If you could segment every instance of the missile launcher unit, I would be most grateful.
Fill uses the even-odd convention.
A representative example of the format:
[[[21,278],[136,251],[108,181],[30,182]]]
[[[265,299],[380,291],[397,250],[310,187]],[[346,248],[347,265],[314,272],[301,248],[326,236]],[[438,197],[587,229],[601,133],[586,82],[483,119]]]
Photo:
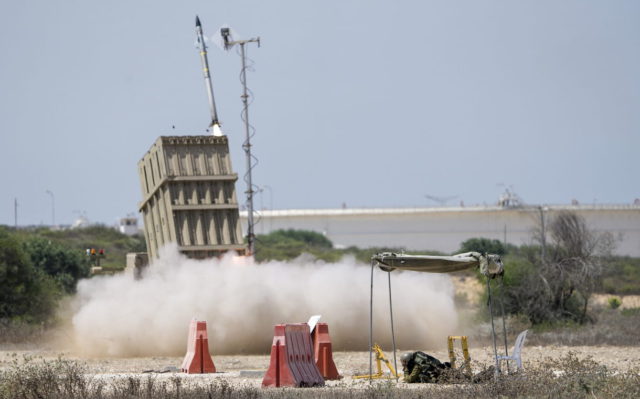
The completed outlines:
[[[179,251],[192,258],[204,258],[218,256],[227,251],[234,251],[243,255],[246,249],[243,240],[239,217],[239,210],[235,187],[237,176],[232,170],[227,137],[221,136],[160,136],[138,164],[139,173],[143,196],[139,209],[143,216],[148,254],[150,258],[157,258],[159,248],[171,242],[178,244]]]

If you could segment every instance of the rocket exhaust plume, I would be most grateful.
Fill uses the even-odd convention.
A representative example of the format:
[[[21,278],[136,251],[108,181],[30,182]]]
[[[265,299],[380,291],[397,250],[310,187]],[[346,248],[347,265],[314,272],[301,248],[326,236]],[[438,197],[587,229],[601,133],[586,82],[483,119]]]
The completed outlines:
[[[197,39],[203,71],[208,97],[211,116],[211,122],[209,126],[212,130],[213,136],[222,136],[217,114],[212,85],[208,60],[207,49],[200,20],[198,16],[196,16],[196,29]]]
[[[148,267],[142,280],[135,280],[129,275],[104,276],[81,281],[76,298],[73,326],[77,349],[85,355],[106,356],[184,355],[189,323],[193,317],[207,321],[211,351],[215,354],[269,353],[274,325],[280,323],[306,322],[312,314],[322,314],[322,320],[330,325],[334,350],[366,350],[368,345],[370,267],[347,258],[337,263],[327,263],[301,258],[296,261],[255,264],[251,258],[240,258],[228,255],[221,259],[195,260],[184,258],[175,246],[162,248],[160,259]],[[398,346],[402,349],[425,349],[442,346],[448,335],[456,333],[457,318],[453,300],[454,292],[449,276],[414,272],[393,272],[392,277],[395,330]],[[386,273],[376,270],[374,285],[374,340],[388,349],[391,344]]]
[[[215,124],[211,127],[212,131],[212,134],[215,136],[222,136],[223,134],[222,132],[219,124]]]

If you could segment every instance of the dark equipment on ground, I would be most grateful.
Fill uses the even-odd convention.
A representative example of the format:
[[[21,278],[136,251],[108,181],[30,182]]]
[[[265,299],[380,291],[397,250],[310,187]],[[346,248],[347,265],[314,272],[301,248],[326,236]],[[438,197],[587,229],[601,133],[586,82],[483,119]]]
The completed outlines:
[[[451,364],[449,362],[443,363],[432,356],[420,351],[405,353],[401,358],[401,362],[403,366],[404,377],[404,381],[408,383],[436,383],[443,374],[445,370],[451,368]]]

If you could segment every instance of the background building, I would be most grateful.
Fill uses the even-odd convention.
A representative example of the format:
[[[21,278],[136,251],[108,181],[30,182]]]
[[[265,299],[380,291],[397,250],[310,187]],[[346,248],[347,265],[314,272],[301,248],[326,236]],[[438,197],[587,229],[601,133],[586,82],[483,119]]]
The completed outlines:
[[[305,229],[323,233],[338,247],[357,246],[363,248],[378,246],[402,247],[408,250],[434,250],[450,253],[458,250],[462,241],[474,237],[485,237],[516,245],[532,243],[532,231],[544,217],[545,224],[558,212],[567,210],[575,212],[584,218],[589,228],[599,233],[611,232],[618,242],[614,252],[619,255],[640,256],[640,205],[581,205],[577,204],[509,207],[490,206],[413,208],[355,209],[266,210],[258,213],[259,222],[256,226],[256,233],[263,234],[279,229]],[[240,212],[243,228],[246,224],[246,211]]]

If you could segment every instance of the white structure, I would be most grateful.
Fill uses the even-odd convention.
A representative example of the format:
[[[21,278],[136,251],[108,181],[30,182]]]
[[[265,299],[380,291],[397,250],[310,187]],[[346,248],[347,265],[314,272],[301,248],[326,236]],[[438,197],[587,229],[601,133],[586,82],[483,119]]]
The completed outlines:
[[[131,236],[140,233],[138,226],[138,218],[134,216],[129,216],[119,219],[118,226],[118,231],[123,234]]]
[[[459,249],[461,242],[474,237],[490,238],[516,245],[532,243],[532,230],[540,224],[541,218],[547,223],[558,211],[573,211],[584,217],[589,228],[597,232],[611,232],[617,240],[616,254],[640,257],[640,204],[629,205],[553,205],[510,207],[486,206],[379,209],[328,209],[306,210],[274,210],[257,212],[259,222],[256,226],[256,233],[265,234],[277,229],[300,229],[316,231],[324,234],[338,247],[357,246],[361,248],[376,247],[401,247],[407,250],[435,250],[450,254]],[[240,214],[242,220],[241,224],[245,229],[247,213],[243,210]]]
[[[83,215],[80,215],[73,223],[71,226],[72,230],[74,228],[83,228],[87,227],[91,225],[90,221]]]

